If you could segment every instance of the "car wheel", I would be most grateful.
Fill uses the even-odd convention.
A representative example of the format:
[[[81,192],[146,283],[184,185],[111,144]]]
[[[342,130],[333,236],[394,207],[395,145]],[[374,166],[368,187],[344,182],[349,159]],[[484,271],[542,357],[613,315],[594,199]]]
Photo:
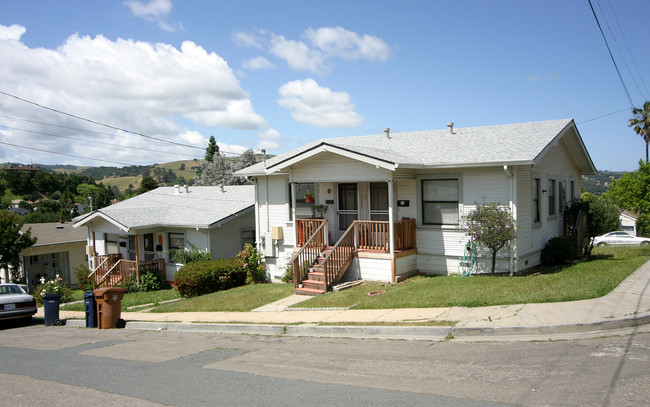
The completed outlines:
[[[648,241],[643,241],[642,243],[641,241],[641,246],[646,246],[650,245],[650,242]]]
[[[599,247],[604,247],[609,246],[609,244],[605,242],[601,242],[596,245]]]

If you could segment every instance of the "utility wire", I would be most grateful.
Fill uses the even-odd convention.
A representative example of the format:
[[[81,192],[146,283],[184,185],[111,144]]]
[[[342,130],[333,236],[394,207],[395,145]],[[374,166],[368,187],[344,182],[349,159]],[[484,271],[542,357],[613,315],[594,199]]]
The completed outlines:
[[[634,108],[632,100],[628,90],[622,77],[620,71],[612,53],[606,37],[593,7],[591,0],[588,0],[590,7],[597,24],[606,46],[619,78],[626,94],[630,104],[630,108]]]
[[[25,146],[8,143],[0,141],[0,144],[21,148],[36,151],[44,152],[52,154],[60,155],[89,160],[99,161],[104,162],[121,165],[130,166],[134,164],[113,161],[87,157],[70,154],[57,152]]]
[[[19,128],[4,125],[0,124],[0,126],[8,129],[25,132],[44,135],[54,137],[76,140],[85,142],[110,146],[117,147],[124,149],[134,149],[140,151],[156,152],[159,153],[171,154],[196,158],[200,158],[195,155],[173,152],[158,150],[149,149],[136,147],[125,146],[118,144],[86,139],[77,137],[70,136],[60,135],[38,131]]]
[[[581,124],[597,120],[608,116],[626,111],[630,111],[630,109],[629,108],[625,108],[617,111],[605,114],[594,118],[588,119],[578,123],[576,124]]]

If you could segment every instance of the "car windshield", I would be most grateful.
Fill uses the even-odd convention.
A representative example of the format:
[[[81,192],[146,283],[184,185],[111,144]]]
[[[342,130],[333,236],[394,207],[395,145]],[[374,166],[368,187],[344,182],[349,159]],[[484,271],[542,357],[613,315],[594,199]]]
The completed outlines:
[[[15,285],[2,285],[4,286],[0,286],[0,295],[19,294],[24,294],[24,292],[19,286]]]

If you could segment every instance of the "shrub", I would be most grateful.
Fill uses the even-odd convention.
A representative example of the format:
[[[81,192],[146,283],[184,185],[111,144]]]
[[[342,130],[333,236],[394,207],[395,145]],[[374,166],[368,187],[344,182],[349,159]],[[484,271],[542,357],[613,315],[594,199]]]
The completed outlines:
[[[163,278],[160,272],[154,270],[150,270],[140,275],[140,289],[146,292],[153,291],[157,291],[163,289],[168,288],[168,284]]]
[[[78,284],[79,288],[85,291],[89,291],[93,290],[93,283],[92,279],[87,277],[91,271],[86,265],[82,265],[74,269],[74,271]]]
[[[39,304],[43,304],[42,296],[46,294],[57,294],[61,295],[60,302],[63,303],[71,301],[72,297],[72,293],[70,289],[64,282],[58,274],[54,280],[46,281],[45,278],[41,278],[41,283],[36,289],[34,295],[35,298]]]
[[[132,276],[127,278],[120,285],[121,288],[125,289],[126,293],[132,293],[140,291],[135,277]]]
[[[544,265],[559,265],[568,263],[576,258],[576,249],[571,240],[560,237],[554,237],[547,242],[541,254],[541,260]]]
[[[193,262],[182,267],[174,276],[174,283],[179,292],[182,297],[188,298],[228,289],[245,284],[247,275],[242,263],[240,259],[235,258],[230,259],[208,260]]]
[[[211,260],[211,256],[208,249],[201,250],[194,246],[190,244],[191,248],[187,249],[183,248],[177,249],[173,249],[169,251],[172,255],[172,258],[174,262],[185,265],[194,262],[205,260]]]
[[[265,265],[262,260],[262,256],[259,252],[253,245],[246,243],[243,250],[236,256],[242,261],[243,267],[247,274],[247,283],[254,282],[266,282],[267,280]]]

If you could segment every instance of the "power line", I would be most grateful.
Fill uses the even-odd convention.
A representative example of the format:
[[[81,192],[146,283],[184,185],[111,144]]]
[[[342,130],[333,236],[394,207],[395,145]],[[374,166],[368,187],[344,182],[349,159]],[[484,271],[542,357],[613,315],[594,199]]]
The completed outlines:
[[[619,113],[624,112],[622,111],[627,111],[631,110],[629,108],[625,108],[614,112],[609,113],[590,119],[588,119],[578,123],[576,124],[581,124],[596,120],[602,118]]]
[[[70,154],[57,152],[25,146],[8,143],[0,141],[0,144],[7,145],[20,148],[36,151],[44,152],[52,154],[67,156],[71,157],[104,162],[121,165],[128,166],[134,165],[133,164],[107,160],[88,157],[81,156]]]
[[[80,120],[84,121],[101,126],[124,132],[137,135],[145,138],[155,140],[160,142],[172,144],[190,148],[204,150],[204,148],[176,142],[158,138],[151,136],[110,125],[62,111],[49,107],[40,104],[17,96],[0,90],[0,93],[7,96],[32,105],[48,110]]]
[[[606,46],[619,78],[626,94],[630,104],[630,108],[634,108],[634,106],[631,97],[623,79],[617,64],[612,53],[606,37],[604,34],[603,30],[593,7],[591,0],[588,0],[590,7],[597,24]]]
[[[140,151],[156,152],[159,153],[171,154],[196,158],[200,158],[195,155],[173,152],[158,150],[149,149],[136,147],[125,146],[118,144],[104,142],[95,140],[91,140],[77,137],[61,135],[32,130],[23,129],[4,125],[0,124],[1,127],[8,129],[49,136],[74,140],[81,141],[88,143],[91,143],[117,147],[125,149],[134,149]]]

